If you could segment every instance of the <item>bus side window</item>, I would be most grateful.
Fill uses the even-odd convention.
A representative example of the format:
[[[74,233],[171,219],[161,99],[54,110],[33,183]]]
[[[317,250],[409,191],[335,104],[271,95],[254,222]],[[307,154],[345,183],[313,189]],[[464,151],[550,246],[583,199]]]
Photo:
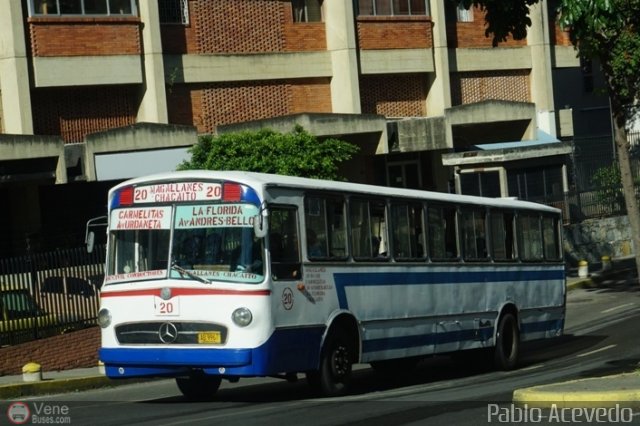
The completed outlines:
[[[521,213],[517,216],[518,248],[520,259],[524,261],[539,261],[543,259],[543,248],[542,235],[540,223],[540,216],[536,214],[526,213]]]
[[[423,258],[424,252],[422,238],[422,206],[418,204],[413,205],[403,204],[393,204],[391,207],[391,226],[393,241],[393,254],[394,258],[402,260],[416,259]]]
[[[462,208],[460,217],[463,248],[463,255],[465,260],[487,260],[488,253],[487,248],[485,224],[485,213],[484,209],[474,208]]]
[[[547,260],[556,261],[561,260],[561,253],[559,241],[560,240],[559,233],[559,221],[557,217],[543,216],[543,229],[544,251],[545,259]]]
[[[510,212],[494,211],[496,210],[490,212],[489,219],[491,246],[491,255],[494,260],[499,261],[507,261],[515,259],[513,221],[514,214]]]
[[[333,213],[332,202],[336,201],[322,197],[310,196],[305,198],[305,216],[306,232],[305,237],[307,258],[314,260],[319,260],[333,256],[332,250],[328,250],[328,243],[332,242],[332,239],[335,235],[331,214]]]
[[[439,261],[454,260],[458,258],[457,238],[455,218],[456,218],[456,211],[454,207],[428,206],[428,239],[429,255],[431,259]]]
[[[381,201],[376,201],[358,200],[352,199],[350,205],[350,218],[351,226],[353,255],[356,260],[376,259],[388,259],[388,249],[386,225],[385,204]]]
[[[301,266],[299,244],[297,213],[296,209],[292,207],[275,207],[270,210],[269,242],[269,246],[271,261],[271,272],[274,280],[301,279]]]

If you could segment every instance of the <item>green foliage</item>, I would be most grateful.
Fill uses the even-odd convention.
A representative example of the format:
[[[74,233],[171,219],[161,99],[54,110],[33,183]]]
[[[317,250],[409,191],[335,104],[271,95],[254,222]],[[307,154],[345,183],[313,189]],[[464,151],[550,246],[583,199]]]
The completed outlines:
[[[624,208],[625,204],[624,193],[622,187],[621,175],[620,170],[617,164],[612,164],[612,165],[599,168],[592,177],[591,182],[596,188],[596,198],[598,202],[606,206],[611,206],[613,211],[618,211]]]
[[[625,209],[625,199],[620,168],[618,164],[612,164],[612,165],[598,168],[590,180],[596,189],[596,197],[597,201],[605,205],[611,206],[612,210],[616,211]],[[634,184],[636,191],[636,196],[638,195],[637,188],[640,188],[640,178],[634,178]]]
[[[293,131],[285,134],[266,129],[224,134],[216,136],[201,136],[197,144],[190,149],[191,159],[179,165],[178,170],[200,169],[217,170],[238,170],[335,180],[339,179],[338,172],[338,164],[349,159],[360,150],[357,146],[341,140],[332,138],[321,140],[307,132],[300,126],[296,126]]]
[[[640,35],[638,31],[640,27],[640,0],[561,0],[558,9],[561,27],[570,29],[572,41],[579,51],[581,58],[596,59],[601,63],[607,82],[610,94],[618,106],[633,103],[640,90],[640,75],[637,71],[640,64]]]
[[[640,65],[640,0],[557,0],[557,13],[561,27],[570,30],[573,44],[578,50],[578,55],[583,58],[597,60],[602,67],[614,110],[619,110],[635,101],[640,93],[640,73],[637,71]],[[493,37],[493,45],[506,40],[509,35],[518,40],[526,37],[527,29],[531,24],[528,7],[540,2],[542,7],[548,7],[540,0],[462,0],[465,6],[475,5],[486,11],[486,35]]]
[[[527,27],[531,25],[528,6],[533,5],[540,0],[521,0],[517,1],[509,0],[462,0],[462,4],[468,9],[472,5],[479,7],[485,10],[487,27],[486,25],[485,35],[493,37],[493,45],[495,46],[500,42],[505,42],[510,35],[517,40],[525,39],[527,32]],[[460,0],[449,0],[457,4]]]

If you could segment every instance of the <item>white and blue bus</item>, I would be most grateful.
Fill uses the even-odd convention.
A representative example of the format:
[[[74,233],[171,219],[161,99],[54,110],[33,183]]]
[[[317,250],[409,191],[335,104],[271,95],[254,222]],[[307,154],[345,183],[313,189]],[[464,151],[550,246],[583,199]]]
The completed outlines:
[[[354,363],[370,363],[375,369],[409,368],[424,356],[484,348],[499,369],[512,369],[516,364],[521,341],[560,336],[565,320],[565,274],[561,238],[561,212],[555,208],[524,201],[469,196],[245,172],[182,171],[133,179],[115,186],[109,193],[106,268],[98,320],[103,332],[100,355],[108,377],[175,376],[180,391],[189,398],[209,398],[216,392],[223,378],[234,382],[242,377],[271,376],[293,379],[300,373],[325,396],[345,393]]]

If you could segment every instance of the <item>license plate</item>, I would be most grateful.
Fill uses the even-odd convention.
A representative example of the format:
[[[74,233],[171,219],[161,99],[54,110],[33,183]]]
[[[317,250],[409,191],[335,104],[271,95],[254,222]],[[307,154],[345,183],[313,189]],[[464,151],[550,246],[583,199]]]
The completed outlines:
[[[213,331],[211,332],[199,332],[198,335],[198,343],[201,344],[220,344],[221,342],[221,333],[218,331]]]

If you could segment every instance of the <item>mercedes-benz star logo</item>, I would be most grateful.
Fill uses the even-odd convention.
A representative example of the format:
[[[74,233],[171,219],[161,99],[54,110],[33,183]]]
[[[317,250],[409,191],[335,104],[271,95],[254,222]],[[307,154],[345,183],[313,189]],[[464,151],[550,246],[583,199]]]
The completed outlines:
[[[169,322],[164,322],[159,328],[158,334],[160,340],[164,343],[172,343],[176,341],[178,336],[177,328],[174,324]]]

